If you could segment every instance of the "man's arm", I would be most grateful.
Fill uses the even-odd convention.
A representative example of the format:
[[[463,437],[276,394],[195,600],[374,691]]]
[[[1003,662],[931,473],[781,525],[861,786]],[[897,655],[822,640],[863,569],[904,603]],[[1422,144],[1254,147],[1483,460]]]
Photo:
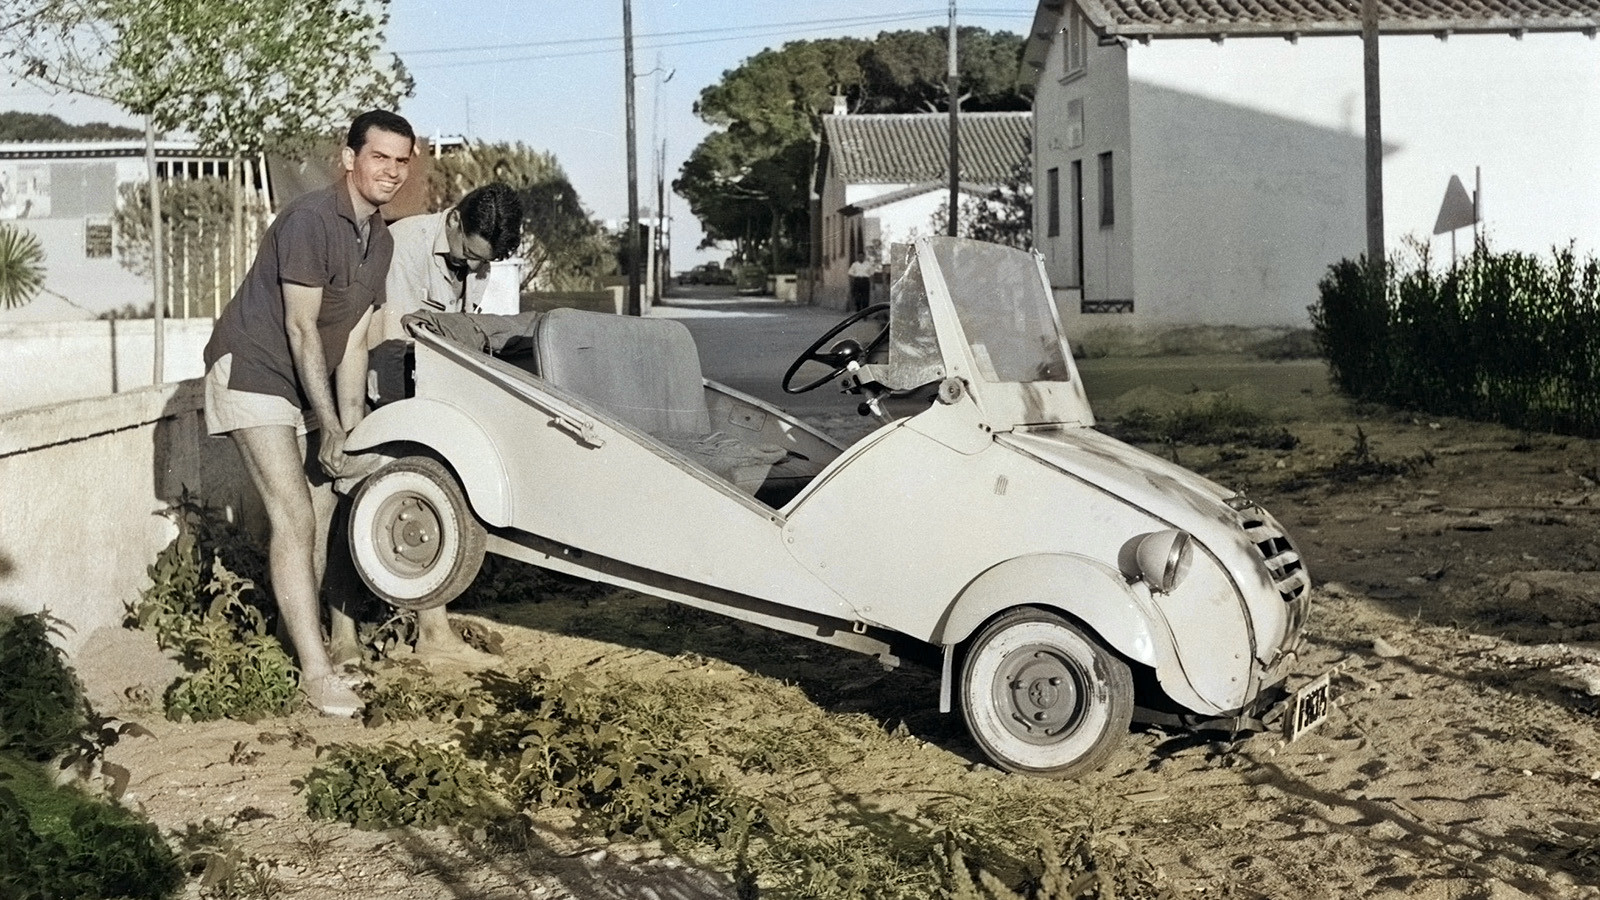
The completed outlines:
[[[351,331],[341,360],[335,371],[335,390],[341,424],[347,433],[355,428],[365,415],[368,359],[368,335],[374,315],[370,307]]]
[[[321,337],[317,327],[323,292],[321,288],[283,282],[282,287],[285,303],[287,337],[296,372],[322,430],[318,461],[330,475],[338,476],[346,464],[343,449],[345,434],[331,390]]]

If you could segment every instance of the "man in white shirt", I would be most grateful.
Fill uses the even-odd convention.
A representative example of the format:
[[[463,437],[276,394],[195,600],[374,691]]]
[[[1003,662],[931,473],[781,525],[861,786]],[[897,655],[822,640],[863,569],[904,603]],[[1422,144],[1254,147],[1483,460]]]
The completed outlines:
[[[513,255],[521,241],[522,207],[516,192],[505,183],[495,182],[473,190],[448,211],[400,219],[389,226],[395,248],[386,279],[386,304],[375,312],[367,337],[370,349],[369,397],[378,403],[403,397],[405,351],[411,340],[400,324],[403,315],[425,309],[443,312],[479,312],[491,263]],[[422,657],[446,658],[473,664],[487,664],[495,659],[468,646],[449,624],[444,606],[418,612],[415,652]],[[346,661],[358,655],[354,621],[336,609],[332,628],[337,656]]]

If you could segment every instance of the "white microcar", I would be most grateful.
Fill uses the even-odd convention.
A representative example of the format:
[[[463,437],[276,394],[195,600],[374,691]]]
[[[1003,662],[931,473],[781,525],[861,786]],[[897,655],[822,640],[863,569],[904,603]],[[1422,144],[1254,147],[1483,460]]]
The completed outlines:
[[[395,606],[416,609],[447,603],[469,585],[487,551],[879,657],[887,665],[924,659],[941,668],[940,710],[960,709],[974,741],[996,765],[1013,772],[1063,778],[1098,767],[1126,737],[1132,719],[1239,731],[1281,716],[1291,734],[1320,722],[1329,709],[1326,676],[1289,695],[1285,688],[1310,602],[1310,580],[1295,545],[1271,515],[1243,496],[1097,431],[1037,254],[970,240],[931,237],[895,249],[890,304],[856,312],[802,353],[784,379],[790,393],[832,384],[857,393],[882,426],[847,446],[770,404],[703,378],[694,342],[680,322],[562,309],[494,324],[487,316],[414,323],[414,387],[405,398],[378,408],[353,431],[346,449],[387,461],[354,487],[348,541],[366,585]],[[807,367],[828,373],[794,384]]]

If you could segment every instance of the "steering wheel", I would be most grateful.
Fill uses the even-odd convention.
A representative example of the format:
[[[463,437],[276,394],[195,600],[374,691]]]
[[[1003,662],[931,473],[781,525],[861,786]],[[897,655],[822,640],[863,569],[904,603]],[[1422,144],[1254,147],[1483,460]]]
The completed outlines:
[[[890,334],[887,320],[865,348],[858,342],[852,339],[843,340],[826,352],[820,351],[823,346],[853,325],[873,315],[887,311],[891,307],[887,302],[869,306],[846,317],[811,344],[789,367],[782,380],[782,388],[788,394],[798,394],[813,390],[831,381],[846,371],[851,362],[862,359],[883,346]],[[830,367],[831,371],[819,378],[799,387],[793,387],[791,383],[799,368],[807,362],[816,362]]]

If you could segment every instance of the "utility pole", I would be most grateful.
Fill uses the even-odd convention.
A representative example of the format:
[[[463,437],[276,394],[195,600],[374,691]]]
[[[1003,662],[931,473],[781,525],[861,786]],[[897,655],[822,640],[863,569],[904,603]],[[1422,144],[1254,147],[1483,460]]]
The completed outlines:
[[[956,0],[950,0],[949,5],[947,87],[949,102],[949,129],[948,146],[949,194],[948,235],[954,237],[958,232],[959,184],[959,96],[956,15]]]
[[[628,229],[625,239],[628,250],[628,293],[625,312],[632,316],[642,315],[640,291],[641,281],[642,250],[639,239],[637,155],[635,125],[635,73],[631,5],[631,0],[623,0],[623,17],[625,48],[625,86],[628,198]]]
[[[1362,0],[1363,66],[1364,70],[1367,258],[1369,270],[1378,276],[1381,285],[1386,263],[1384,240],[1383,180],[1382,162],[1383,158],[1381,116],[1379,37],[1380,32],[1378,0]]]

